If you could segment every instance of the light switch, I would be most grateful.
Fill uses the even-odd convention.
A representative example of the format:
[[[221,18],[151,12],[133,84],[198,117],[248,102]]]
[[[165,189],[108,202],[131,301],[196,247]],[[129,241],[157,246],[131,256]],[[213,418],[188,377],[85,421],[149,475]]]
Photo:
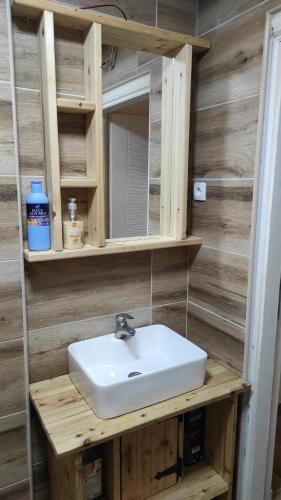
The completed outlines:
[[[194,181],[193,192],[193,197],[195,201],[206,201],[206,182],[200,182],[196,181],[195,183]]]

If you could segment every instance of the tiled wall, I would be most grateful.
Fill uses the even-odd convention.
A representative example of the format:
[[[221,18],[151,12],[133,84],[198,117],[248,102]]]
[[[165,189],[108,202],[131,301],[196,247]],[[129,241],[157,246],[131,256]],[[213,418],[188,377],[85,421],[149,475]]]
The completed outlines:
[[[25,386],[22,307],[21,258],[19,243],[19,219],[17,203],[17,183],[12,114],[12,105],[9,56],[6,9],[5,0],[0,0],[0,211],[1,215],[0,224],[0,310],[0,394],[0,498],[19,500],[29,499],[29,487],[27,453],[27,420],[25,400]]]
[[[138,326],[158,322],[167,324],[186,336],[188,252],[185,248],[141,253],[69,260],[62,262],[26,264],[27,319],[30,381],[32,382],[67,373],[67,346],[74,341],[108,333],[114,330],[116,314],[122,311],[130,312],[135,318],[134,325]],[[43,155],[42,120],[40,107],[38,49],[35,24],[29,21],[14,19],[14,44],[21,183],[23,204],[31,178],[43,177]],[[158,10],[153,0],[140,4],[134,1],[118,2],[131,19],[191,33],[195,30],[195,4],[191,0],[186,2],[158,1]],[[83,53],[80,35],[70,30],[57,29],[56,36],[57,87],[60,93],[83,95]],[[62,118],[60,132],[60,155],[62,175],[81,175],[85,170],[85,147],[83,126],[78,117],[73,126]],[[116,70],[120,72],[122,79],[126,78],[131,67],[131,75],[148,69],[157,76],[152,79],[154,95],[152,112],[154,119],[152,125],[154,137],[158,137],[161,99],[161,91],[158,87],[159,71],[159,61],[149,62],[149,57],[136,53],[129,55],[120,50]],[[34,415],[32,420],[33,462],[35,499],[47,499],[47,469],[46,442]],[[158,178],[159,159],[154,153],[153,168]],[[107,72],[105,79],[108,85],[114,76]]]
[[[254,0],[198,0],[197,34],[207,36],[211,42],[211,50],[198,61],[196,71],[196,87],[193,110],[194,137],[193,144],[193,179],[205,180],[207,184],[207,199],[206,203],[192,202],[192,233],[203,237],[204,245],[198,254],[190,256],[189,300],[188,311],[188,337],[205,347],[209,353],[236,370],[241,371],[243,364],[243,344],[245,337],[245,329],[250,241],[253,182],[261,73],[262,51],[266,11],[281,4],[280,0],[259,2]]]

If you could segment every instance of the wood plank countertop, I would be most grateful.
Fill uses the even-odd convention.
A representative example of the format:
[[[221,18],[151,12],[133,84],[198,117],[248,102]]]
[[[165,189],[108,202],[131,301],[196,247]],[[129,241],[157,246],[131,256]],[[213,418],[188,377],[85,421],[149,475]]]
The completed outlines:
[[[236,374],[231,372],[213,360],[208,360],[206,376],[204,385],[200,388],[170,399],[127,414],[107,420],[98,418],[88,405],[71,381],[69,375],[62,376],[31,384],[30,389],[31,400],[37,412],[50,443],[56,455],[60,456],[73,453],[110,440],[115,437],[148,425],[227,398],[234,393],[241,393],[249,390],[250,385]]]

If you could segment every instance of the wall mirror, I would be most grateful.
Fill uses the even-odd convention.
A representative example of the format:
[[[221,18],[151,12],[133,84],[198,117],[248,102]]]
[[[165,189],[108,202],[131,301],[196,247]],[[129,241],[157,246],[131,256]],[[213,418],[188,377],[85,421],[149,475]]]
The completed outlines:
[[[103,46],[103,69],[102,73],[103,89],[104,156],[105,160],[105,234],[108,239],[135,237],[142,237],[160,234],[161,149],[161,118],[162,96],[162,57],[128,49],[118,49],[116,53],[111,47]]]

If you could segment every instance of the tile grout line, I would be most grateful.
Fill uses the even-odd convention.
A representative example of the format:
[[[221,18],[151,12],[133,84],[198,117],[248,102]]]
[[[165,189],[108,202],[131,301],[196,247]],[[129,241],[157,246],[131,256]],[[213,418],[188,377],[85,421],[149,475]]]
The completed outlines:
[[[243,181],[241,182],[248,181],[254,181],[254,177],[217,177],[219,178],[211,177],[195,177],[190,180],[193,182],[206,182],[210,181],[215,182],[213,181],[228,182],[238,182]],[[192,200],[195,201],[197,200]]]
[[[245,330],[246,328],[246,327],[229,319],[218,314],[196,303],[191,300],[189,300],[189,304],[190,304],[200,309],[209,313],[209,314],[214,316],[225,321],[231,325],[232,325]],[[235,338],[237,338],[236,336]]]
[[[238,103],[245,100],[249,100],[260,96],[260,93],[256,93],[254,94],[253,94],[234,99],[228,101],[224,101],[208,106],[203,107],[201,108],[197,108],[192,110],[192,113],[200,112],[214,108],[217,108],[226,106],[226,105]]]
[[[26,415],[26,410],[22,410],[22,411],[17,412],[3,416],[0,417],[0,423],[1,425],[1,420],[8,419],[6,418],[14,417],[18,415],[24,415],[22,414]]]
[[[203,37],[212,32],[217,30],[231,22],[252,11],[264,5],[270,1],[271,0],[264,0],[240,13],[225,21],[224,21],[218,25],[215,26],[204,32],[197,36]]]
[[[6,15],[8,35],[9,55],[11,86],[12,114],[14,139],[14,150],[17,181],[17,196],[18,212],[19,234],[20,265],[21,271],[21,285],[22,295],[21,299],[22,307],[22,314],[23,344],[23,348],[25,384],[25,397],[27,420],[26,428],[27,440],[27,461],[29,477],[30,500],[33,500],[33,487],[32,464],[31,431],[30,409],[29,392],[29,378],[28,355],[27,322],[26,299],[25,279],[23,253],[23,231],[21,209],[21,190],[19,170],[19,150],[17,122],[15,79],[15,73],[13,49],[12,19],[10,5],[10,0],[6,0]]]
[[[0,488],[0,493],[9,493],[9,490],[15,486],[20,485],[22,485],[28,481],[29,483],[29,477],[26,477],[26,478],[20,481],[13,483],[10,484],[2,488]]]
[[[203,243],[203,247],[219,251],[228,253],[233,255],[237,255],[238,256],[247,258],[249,261],[249,255],[237,252],[230,250],[224,249],[210,245]]]

